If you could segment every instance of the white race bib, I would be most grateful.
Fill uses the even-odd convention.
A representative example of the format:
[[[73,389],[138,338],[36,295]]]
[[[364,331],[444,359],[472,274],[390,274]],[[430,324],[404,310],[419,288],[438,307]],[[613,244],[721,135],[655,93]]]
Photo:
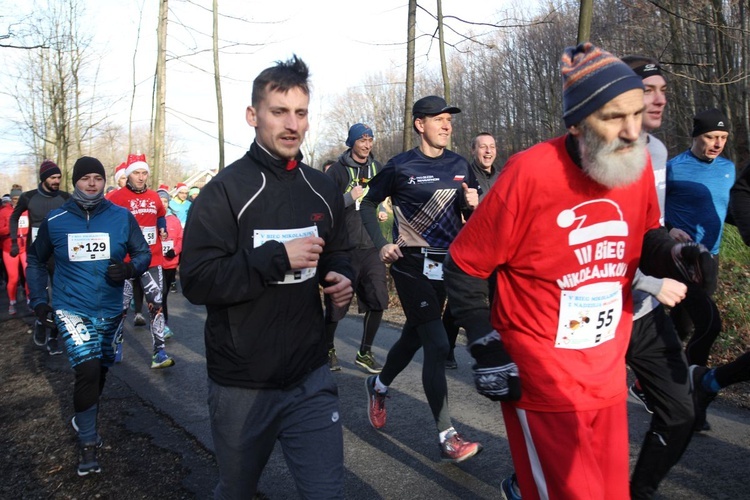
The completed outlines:
[[[109,260],[110,256],[110,238],[108,233],[73,233],[68,235],[68,244],[69,260],[72,262],[77,262],[99,260]]]
[[[21,215],[18,220],[18,227],[19,229],[28,228],[29,226],[29,219],[27,215]]]
[[[163,242],[162,240],[162,245],[163,255],[166,255],[168,251],[174,249],[174,242],[171,240],[164,240]]]
[[[621,318],[623,302],[621,285],[617,283],[600,283],[592,285],[585,286],[575,291],[565,291],[561,293],[559,321],[555,343],[555,347],[569,349],[585,349],[595,347],[614,338],[617,327]]]
[[[156,227],[150,226],[152,227],[143,227],[141,228],[144,238],[149,246],[156,244],[157,240],[157,232]]]
[[[269,241],[278,241],[282,243],[293,239],[311,236],[318,236],[318,231],[316,226],[312,226],[304,228],[281,230],[254,230],[254,249]],[[316,268],[294,269],[287,271],[284,280],[279,282],[273,282],[276,284],[289,284],[300,283],[316,276]]]
[[[445,255],[448,250],[440,249],[422,248],[421,252],[424,256],[423,273],[428,279],[432,280],[443,281],[443,266],[442,262],[430,258],[430,255]]]

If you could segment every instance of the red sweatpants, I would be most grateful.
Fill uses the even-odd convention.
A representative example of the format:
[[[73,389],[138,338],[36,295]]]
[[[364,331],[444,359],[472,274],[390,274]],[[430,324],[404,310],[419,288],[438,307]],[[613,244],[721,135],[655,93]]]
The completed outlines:
[[[9,252],[3,251],[2,254],[3,261],[8,275],[7,288],[8,297],[11,302],[15,302],[17,299],[17,289],[19,281],[19,263],[22,264],[22,271],[25,277],[26,264],[27,265],[25,252],[20,253],[15,257],[11,257]],[[26,284],[26,295],[28,298],[28,284]]]
[[[629,452],[626,401],[598,410],[554,413],[519,409],[508,403],[501,404],[517,479],[523,500],[556,499],[629,500]]]

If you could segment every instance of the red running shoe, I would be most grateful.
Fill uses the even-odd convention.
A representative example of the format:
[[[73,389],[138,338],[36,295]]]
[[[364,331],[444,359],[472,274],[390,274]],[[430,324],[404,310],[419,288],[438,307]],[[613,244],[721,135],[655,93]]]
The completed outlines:
[[[459,463],[468,459],[481,452],[482,446],[480,443],[467,441],[457,432],[454,431],[440,446],[441,452],[441,460],[445,462]]]
[[[374,387],[375,380],[377,375],[373,375],[366,378],[365,382],[368,399],[368,415],[371,425],[376,429],[382,428],[386,422],[386,415],[385,400],[388,396],[386,394],[377,392]]]

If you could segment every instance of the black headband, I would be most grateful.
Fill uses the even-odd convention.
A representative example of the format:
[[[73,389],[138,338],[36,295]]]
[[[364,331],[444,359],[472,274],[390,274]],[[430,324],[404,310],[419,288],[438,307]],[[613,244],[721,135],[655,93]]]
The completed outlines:
[[[632,69],[637,75],[643,79],[653,76],[663,76],[661,69],[661,66],[657,63],[649,63],[633,68]]]

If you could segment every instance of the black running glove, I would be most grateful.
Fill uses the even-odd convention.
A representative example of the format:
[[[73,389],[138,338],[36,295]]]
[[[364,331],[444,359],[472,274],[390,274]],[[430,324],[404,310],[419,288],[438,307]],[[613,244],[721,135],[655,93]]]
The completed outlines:
[[[110,259],[110,263],[107,269],[108,278],[115,282],[120,282],[134,277],[135,273],[135,268],[132,262],[118,262],[113,259]]]
[[[484,337],[472,343],[469,347],[472,356],[476,362],[473,368],[474,381],[477,391],[482,395],[494,401],[515,401],[521,398],[521,388],[519,375],[517,367],[505,349],[502,341],[498,333],[494,331]]]
[[[714,293],[717,287],[718,273],[718,264],[706,247],[701,244],[693,242],[677,243],[671,250],[674,262],[678,270],[684,281],[688,284],[696,284],[700,286],[710,295]]]
[[[34,312],[38,320],[41,324],[47,328],[54,329],[56,325],[53,319],[54,314],[54,310],[49,304],[45,303],[40,303],[34,307]]]
[[[10,253],[10,257],[14,257],[18,256],[19,252],[20,252],[17,240],[12,240],[11,245]]]
[[[176,254],[174,250],[175,249],[169,249],[168,251],[164,253],[164,256],[170,259],[175,258]]]

